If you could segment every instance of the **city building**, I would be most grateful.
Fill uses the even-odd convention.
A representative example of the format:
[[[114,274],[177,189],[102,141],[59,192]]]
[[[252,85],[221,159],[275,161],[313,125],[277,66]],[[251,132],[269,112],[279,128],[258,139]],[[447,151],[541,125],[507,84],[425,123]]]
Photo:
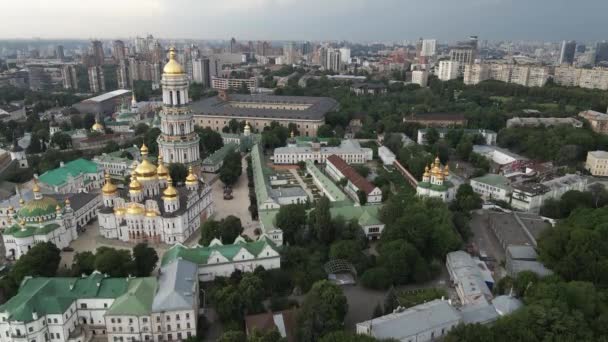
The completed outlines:
[[[357,203],[361,205],[368,204],[377,204],[382,202],[382,191],[362,176],[351,166],[343,159],[336,155],[331,155],[326,158],[326,165],[325,169],[328,175],[338,182],[342,181],[344,179],[348,180],[344,188],[347,194]],[[365,203],[362,203],[362,198],[359,196],[365,196]]]
[[[95,40],[91,42],[92,46],[92,60],[95,66],[100,66],[104,64],[104,59],[105,59],[103,47],[103,43],[101,41]]]
[[[350,164],[362,164],[373,159],[373,150],[369,148],[365,148],[361,147],[359,142],[353,139],[342,140],[339,146],[324,146],[321,142],[317,141],[299,143],[291,143],[284,147],[275,148],[273,155],[273,162],[278,165],[285,164],[296,164],[305,161],[310,160],[316,163],[322,164],[326,162],[327,158],[332,155],[338,156]]]
[[[467,126],[467,119],[463,113],[421,113],[419,114],[412,114],[408,116],[404,116],[403,121],[405,123],[412,123],[420,125],[426,127],[444,127]]]
[[[64,50],[64,46],[62,45],[57,45],[55,48],[55,58],[61,61],[63,61],[65,58]]]
[[[439,158],[437,157],[432,165],[426,167],[421,181],[417,183],[416,190],[417,195],[423,197],[438,198],[445,202],[450,202],[455,198],[456,188],[452,182],[449,181],[450,177],[449,168],[447,165],[442,170]]]
[[[514,209],[523,211],[538,212],[545,201],[549,199],[560,199],[563,194],[572,190],[585,191],[587,183],[587,178],[576,174],[565,174],[567,175],[538,183],[526,183],[512,184],[513,192],[511,198],[511,205]]]
[[[103,68],[99,66],[93,66],[88,68],[89,88],[92,93],[97,93],[104,92],[106,89],[105,82],[105,78]]]
[[[126,50],[124,42],[121,40],[115,40],[114,42],[113,40],[112,51],[112,56],[115,61],[116,62],[120,62],[125,60],[126,58]]]
[[[604,134],[608,134],[608,114],[603,113],[592,110],[585,110],[587,111],[579,112],[578,116],[588,121],[590,125],[592,130],[597,133]]]
[[[158,139],[158,143],[159,155],[163,156],[168,163],[179,163],[191,165],[198,162],[200,158],[199,143],[199,135],[195,133],[194,128],[195,123],[193,119],[193,114],[188,105],[189,101],[188,90],[189,87],[187,75],[182,67],[176,60],[176,52],[174,48],[170,48],[170,58],[164,68],[161,82],[163,95],[163,109],[160,114],[161,124],[161,133]]]
[[[202,58],[197,58],[192,61],[193,73],[193,82],[202,84],[206,88],[211,87],[210,61],[209,58],[204,57]]]
[[[538,255],[533,246],[525,245],[509,245],[506,249],[506,259],[505,268],[509,276],[515,278],[520,272],[529,271],[536,273],[538,276],[543,277],[553,274],[553,272],[545,267],[538,259]]]
[[[10,158],[12,162],[14,162],[18,163],[18,167],[22,169],[27,168],[29,167],[25,150],[18,144],[16,138],[13,144],[13,145],[9,151]]]
[[[346,47],[343,47],[339,49],[340,55],[340,62],[345,65],[347,65],[351,63],[351,49]]]
[[[457,78],[459,74],[459,70],[460,66],[459,62],[453,60],[449,61],[444,60],[439,62],[439,66],[437,74],[438,79],[445,81],[451,80]]]
[[[163,254],[161,264],[163,267],[168,264],[177,260],[186,260],[195,264],[198,266],[198,280],[205,282],[212,281],[217,277],[229,277],[234,271],[249,272],[253,272],[257,267],[261,266],[267,270],[276,269],[280,268],[280,256],[278,247],[272,240],[265,235],[261,235],[256,241],[248,242],[242,237],[238,236],[232,244],[223,244],[219,239],[213,239],[208,246],[187,247],[178,243],[173,246]]]
[[[115,113],[118,108],[126,101],[129,101],[131,97],[131,90],[119,89],[87,99],[75,104],[74,106],[80,114],[92,114],[97,115],[101,114],[108,115]]]
[[[0,332],[2,341],[12,341],[16,338],[31,341],[85,342],[94,339],[106,339],[110,341],[162,341],[183,340],[196,336],[199,305],[199,298],[196,266],[185,260],[177,260],[162,267],[158,277],[134,278],[111,278],[96,271],[90,275],[77,278],[59,277],[55,278],[35,277],[26,277],[20,287],[18,294],[0,307]]]
[[[434,57],[436,54],[436,47],[437,43],[436,39],[426,39],[422,40],[422,45],[420,55],[424,57]]]
[[[517,84],[529,87],[541,87],[545,85],[550,76],[548,67],[531,65],[520,65],[508,63],[493,63],[489,64],[483,63],[475,63],[477,64],[466,65],[463,74],[465,84],[470,85],[474,85],[486,80],[496,80],[504,82]]]
[[[462,323],[462,319],[458,311],[445,300],[438,299],[406,309],[400,309],[395,312],[356,324],[356,330],[357,334],[368,335],[380,340],[385,339],[392,339],[405,342],[428,342],[437,340],[448,334],[450,330]]]
[[[62,74],[63,88],[66,89],[70,89],[74,90],[78,89],[78,78],[76,69],[74,65],[65,65],[62,69]]]
[[[236,143],[228,143],[204,159],[201,165],[201,171],[209,173],[217,173],[223,164],[225,158],[229,153],[234,152],[239,150],[239,145]]]
[[[332,218],[342,217],[346,221],[356,220],[361,227],[366,237],[371,240],[379,239],[386,225],[379,219],[381,206],[377,205],[353,206],[350,201],[344,205],[335,205],[330,208],[330,213]]]
[[[608,68],[598,67],[591,69],[577,68],[569,65],[555,66],[553,78],[554,82],[559,85],[572,87],[573,86],[578,86],[582,88],[608,90]]]
[[[448,128],[434,128],[438,133],[440,139],[444,139],[450,131],[455,130],[461,130],[465,135],[472,136],[480,136],[483,138],[486,145],[496,145],[497,137],[497,133],[493,131],[489,130],[481,129],[470,129]],[[417,133],[417,143],[422,145],[423,144],[427,144],[427,135],[430,129],[419,129]]]
[[[214,130],[221,131],[228,123],[232,119],[249,122],[252,132],[261,131],[275,121],[286,127],[291,123],[295,124],[299,133],[308,136],[316,136],[318,128],[325,123],[325,117],[328,112],[338,110],[339,105],[334,99],[323,97],[311,97],[289,96],[229,94],[221,91],[219,96],[206,98],[192,103],[190,107],[194,115],[195,124],[202,127],[209,127]]]
[[[412,72],[412,77],[411,81],[413,84],[417,84],[421,87],[426,87],[428,83],[428,71],[424,70],[415,70],[413,71]]]
[[[258,81],[256,77],[246,78],[248,79],[229,78],[225,78],[213,76],[211,78],[211,88],[218,90],[237,90],[242,89],[244,85],[251,93],[255,92],[258,87]]]
[[[514,117],[507,120],[506,125],[507,128],[516,127],[549,127],[563,125],[568,125],[575,128],[582,128],[584,123],[574,118],[547,117]]]
[[[97,165],[99,169],[109,173],[112,178],[125,180],[130,174],[132,170],[133,160],[126,157],[121,157],[122,151],[118,151],[110,153],[104,153],[95,157],[91,160]],[[139,156],[139,150],[136,154],[137,155],[133,157]]]
[[[597,42],[595,48],[594,63],[596,66],[599,65],[605,65],[608,61],[608,42],[604,41],[600,42]]]
[[[510,201],[511,189],[509,179],[503,175],[493,174],[487,174],[483,176],[474,178],[470,180],[470,184],[474,192],[480,195],[485,200],[496,200],[508,202]]]
[[[571,65],[574,63],[574,59],[576,50],[576,42],[572,40],[573,41],[567,41],[563,40],[561,46],[560,53],[558,61],[558,64],[562,65],[564,64]]]
[[[446,267],[450,276],[450,280],[455,287],[456,292],[462,305],[486,304],[492,300],[493,296],[491,290],[494,283],[491,272],[487,267],[484,262],[478,259],[474,259],[467,253],[463,251],[455,251],[447,254],[446,259]]]
[[[386,94],[388,90],[385,84],[379,83],[356,83],[351,85],[350,89],[354,94],[358,96],[367,95],[379,95]]]
[[[604,151],[590,151],[587,153],[587,157],[585,165],[585,169],[589,171],[593,176],[608,176],[608,152]]]
[[[80,158],[67,163],[61,162],[58,168],[47,171],[38,177],[41,187],[49,192],[62,194],[73,193],[84,191],[88,192],[101,187],[103,182],[103,170],[98,167],[96,163],[86,159]]]

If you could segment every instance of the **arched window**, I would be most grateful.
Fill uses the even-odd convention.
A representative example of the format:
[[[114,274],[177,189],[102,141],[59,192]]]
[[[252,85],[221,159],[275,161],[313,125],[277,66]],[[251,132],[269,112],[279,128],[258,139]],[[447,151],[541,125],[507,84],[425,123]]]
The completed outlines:
[[[169,91],[169,104],[172,105],[173,105],[173,92],[171,91]]]
[[[173,124],[169,124],[169,135],[173,135],[174,133]]]
[[[177,101],[176,103],[178,106],[182,104],[181,103],[180,91],[177,91],[176,93]]]
[[[185,127],[183,123],[181,123],[180,126],[180,133],[181,135],[185,134]]]

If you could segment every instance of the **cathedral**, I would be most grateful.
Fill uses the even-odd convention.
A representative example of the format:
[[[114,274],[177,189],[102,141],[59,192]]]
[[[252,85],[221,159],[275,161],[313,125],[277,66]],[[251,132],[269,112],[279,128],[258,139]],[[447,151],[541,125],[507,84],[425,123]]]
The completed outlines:
[[[421,182],[418,182],[417,187],[417,196],[439,198],[444,202],[451,202],[455,197],[456,188],[455,187],[450,180],[450,174],[448,165],[446,165],[444,169],[441,168],[441,164],[438,156],[430,166],[426,166]]]
[[[135,167],[131,175],[129,187],[121,191],[112,182],[108,173],[105,177],[105,184],[102,188],[103,205],[98,211],[99,229],[101,235],[107,238],[135,242],[146,241],[172,244],[185,242],[200,226],[202,219],[210,216],[213,212],[212,190],[195,174],[193,166],[199,161],[199,137],[194,131],[193,117],[188,107],[188,84],[187,75],[182,67],[176,60],[176,51],[172,48],[170,52],[170,59],[163,69],[162,85],[163,95],[163,109],[160,116],[161,122],[160,126],[161,134],[158,139],[159,153],[157,165],[153,164],[148,158],[148,148],[143,144],[140,150],[142,159]],[[180,163],[190,166],[184,186],[174,185],[165,162]]]

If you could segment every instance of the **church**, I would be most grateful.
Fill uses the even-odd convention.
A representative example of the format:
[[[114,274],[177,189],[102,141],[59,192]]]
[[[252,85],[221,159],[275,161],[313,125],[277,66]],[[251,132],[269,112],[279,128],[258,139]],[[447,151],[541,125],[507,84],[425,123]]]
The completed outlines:
[[[423,197],[439,198],[444,202],[450,202],[455,198],[456,188],[450,180],[450,175],[449,166],[447,165],[442,170],[439,158],[437,157],[431,165],[426,167],[421,181],[417,185],[417,195]]]
[[[159,154],[157,164],[152,163],[148,157],[148,148],[143,144],[140,150],[142,159],[133,170],[128,187],[122,191],[112,182],[109,174],[105,174],[105,183],[102,189],[102,197],[103,205],[98,211],[99,228],[100,234],[106,238],[132,242],[150,241],[156,243],[160,242],[169,244],[184,243],[200,226],[201,220],[212,215],[214,209],[212,197],[212,189],[197,176],[193,168],[200,158],[199,137],[194,131],[193,116],[188,106],[188,78],[183,68],[176,60],[176,53],[173,47],[170,51],[170,59],[163,69],[162,83],[163,97],[163,109],[160,115],[160,124],[161,134],[158,139]],[[181,186],[174,185],[165,162],[180,163],[189,166],[185,184]]]

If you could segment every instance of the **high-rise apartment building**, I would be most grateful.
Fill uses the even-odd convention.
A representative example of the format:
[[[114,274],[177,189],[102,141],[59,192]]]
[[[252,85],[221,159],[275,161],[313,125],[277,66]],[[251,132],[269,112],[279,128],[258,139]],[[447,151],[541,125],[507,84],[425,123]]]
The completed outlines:
[[[103,47],[103,43],[101,41],[95,40],[93,41],[92,42],[92,52],[94,65],[99,66],[104,64],[104,59],[105,59]]]
[[[479,64],[466,65],[463,76],[464,76],[464,84],[469,85],[474,85],[486,80],[489,79],[490,67],[486,64],[477,63]]]
[[[445,81],[455,79],[459,76],[459,71],[460,63],[452,60],[453,61],[440,61],[437,75],[440,80]]]
[[[105,92],[106,89],[105,84],[105,79],[103,69],[101,66],[93,66],[88,69],[89,84],[90,92],[96,93]]]
[[[344,47],[339,49],[340,53],[341,63],[344,64],[350,64],[351,58],[351,49],[346,47]]]
[[[233,36],[230,41],[229,52],[232,53],[236,53],[238,49],[237,44],[237,42],[235,38]]]
[[[566,41],[564,40],[561,45],[560,54],[558,62],[558,64],[562,65],[564,64],[568,65],[572,65],[574,63],[574,59],[576,48],[576,42],[572,40],[573,41]]]
[[[126,57],[125,46],[124,42],[121,40],[115,40],[113,43],[112,49],[112,53],[113,59],[117,62],[123,61]]]
[[[63,45],[57,45],[55,49],[55,58],[61,61],[65,60],[64,49]]]
[[[209,58],[205,57],[200,58],[192,60],[193,72],[193,81],[202,85],[207,88],[211,86],[210,62]]]
[[[598,42],[595,47],[595,58],[594,62],[596,66],[602,64],[607,64],[608,66],[608,42],[604,41],[600,42]]]
[[[342,64],[341,54],[340,50],[336,49],[329,49],[327,53],[327,63],[326,61],[327,66],[326,69],[330,71],[338,72],[341,70]]]
[[[284,45],[283,50],[284,64],[286,64],[290,65],[296,63],[297,57],[297,51],[294,42],[289,42]]]
[[[436,55],[436,42],[438,42],[434,39],[426,39],[422,40],[422,45],[420,55],[423,57],[432,57]]]
[[[459,67],[459,74],[463,74],[465,65],[470,65],[474,62],[476,54],[476,50],[469,46],[462,46],[458,47],[450,49],[450,60],[458,63]]]
[[[300,47],[300,52],[303,56],[311,54],[313,51],[312,45],[311,42],[307,41],[305,42],[303,42]]]
[[[121,60],[118,66],[116,71],[117,73],[117,77],[118,87],[121,89],[126,89],[134,87],[131,81],[128,66],[128,62],[124,60]]]
[[[425,87],[427,86],[428,78],[428,71],[424,70],[414,70],[416,71],[412,71],[412,78],[411,82],[414,84],[418,84],[421,87]]]
[[[63,88],[66,89],[70,89],[74,90],[78,88],[78,81],[76,69],[74,65],[64,65],[62,69],[62,78]]]
[[[474,85],[489,79],[501,81],[507,83],[513,83],[531,87],[539,87],[545,85],[549,77],[549,71],[547,67],[539,66],[519,65],[499,63],[492,64],[480,63],[465,66],[464,77],[464,83],[468,85]]]

